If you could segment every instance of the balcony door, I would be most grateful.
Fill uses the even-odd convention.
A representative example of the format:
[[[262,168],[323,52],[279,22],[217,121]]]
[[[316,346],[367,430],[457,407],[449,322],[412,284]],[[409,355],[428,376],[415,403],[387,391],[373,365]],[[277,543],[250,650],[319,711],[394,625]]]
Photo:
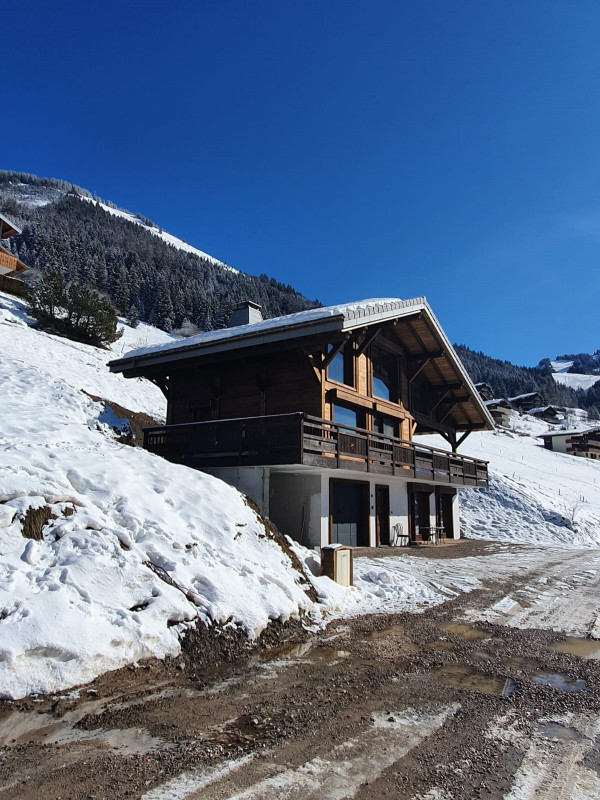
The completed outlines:
[[[368,529],[368,519],[369,489],[368,484],[350,481],[330,480],[330,533],[332,542],[352,547],[367,546],[369,542]]]
[[[377,546],[390,544],[390,511],[389,486],[376,485],[376,524]]]
[[[428,541],[430,536],[431,529],[430,514],[430,503],[429,499],[431,491],[423,490],[416,488],[409,488],[409,516],[410,538],[413,541]]]

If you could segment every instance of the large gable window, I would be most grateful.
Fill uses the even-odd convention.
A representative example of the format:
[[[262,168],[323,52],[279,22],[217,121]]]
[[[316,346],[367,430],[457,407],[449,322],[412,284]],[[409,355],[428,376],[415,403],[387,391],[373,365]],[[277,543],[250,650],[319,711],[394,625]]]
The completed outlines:
[[[327,379],[333,381],[353,387],[354,385],[354,372],[353,349],[351,344],[347,343],[332,359],[327,368]],[[327,352],[329,353],[337,346],[333,345],[328,345]]]
[[[373,396],[387,401],[394,402],[398,402],[397,360],[380,350],[373,348],[372,353],[372,392]]]

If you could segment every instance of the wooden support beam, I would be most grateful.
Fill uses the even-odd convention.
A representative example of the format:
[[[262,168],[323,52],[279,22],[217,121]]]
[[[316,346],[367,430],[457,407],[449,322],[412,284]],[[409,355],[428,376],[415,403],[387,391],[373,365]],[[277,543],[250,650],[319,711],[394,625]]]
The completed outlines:
[[[366,332],[365,336],[359,345],[355,353],[356,357],[360,357],[366,350],[374,341],[380,332],[381,328],[382,327],[378,326],[371,329],[370,332]]]
[[[424,352],[416,354],[407,354],[407,361],[419,361],[423,359],[431,360],[432,359],[441,358],[446,353],[442,350],[438,350],[431,352]],[[412,334],[416,337],[416,333]]]
[[[473,431],[470,429],[464,432],[461,437],[457,440],[456,444],[456,448],[458,448],[465,440],[470,434]]]
[[[322,369],[326,370],[329,365],[333,360],[342,350],[352,334],[347,334],[342,341],[332,348],[330,352],[325,356],[322,362]]]
[[[169,400],[170,388],[170,383],[169,376],[165,375],[150,377],[149,380],[157,386],[161,391],[167,400]]]
[[[431,415],[436,410],[441,403],[445,401],[449,393],[449,390],[446,390],[440,397],[434,405],[430,410]]]
[[[316,377],[319,382],[322,382],[323,374],[322,363],[322,359],[317,357],[314,353],[308,353],[307,357]]]
[[[426,367],[430,360],[430,359],[426,358],[422,363],[416,371],[409,379],[409,386],[416,379],[422,370]]]

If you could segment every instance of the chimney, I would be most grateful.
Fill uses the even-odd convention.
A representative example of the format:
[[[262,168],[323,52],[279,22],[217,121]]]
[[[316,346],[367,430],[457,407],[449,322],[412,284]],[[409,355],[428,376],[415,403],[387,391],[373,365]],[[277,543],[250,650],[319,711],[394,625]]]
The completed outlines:
[[[238,303],[229,321],[228,327],[233,327],[260,322],[263,321],[261,306],[251,301],[243,301],[245,302]]]

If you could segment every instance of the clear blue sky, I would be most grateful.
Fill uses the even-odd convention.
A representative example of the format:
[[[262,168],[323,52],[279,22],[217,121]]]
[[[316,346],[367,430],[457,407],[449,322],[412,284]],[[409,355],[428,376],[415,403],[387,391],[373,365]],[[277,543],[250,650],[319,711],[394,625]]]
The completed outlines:
[[[376,296],[427,297],[451,339],[517,363],[534,364],[542,357],[600,348],[598,325],[600,220],[600,2],[497,0],[387,0],[200,0],[184,2],[43,2],[13,3],[3,26],[2,167],[65,179],[150,218],[169,231],[250,274],[265,272],[326,304]]]

